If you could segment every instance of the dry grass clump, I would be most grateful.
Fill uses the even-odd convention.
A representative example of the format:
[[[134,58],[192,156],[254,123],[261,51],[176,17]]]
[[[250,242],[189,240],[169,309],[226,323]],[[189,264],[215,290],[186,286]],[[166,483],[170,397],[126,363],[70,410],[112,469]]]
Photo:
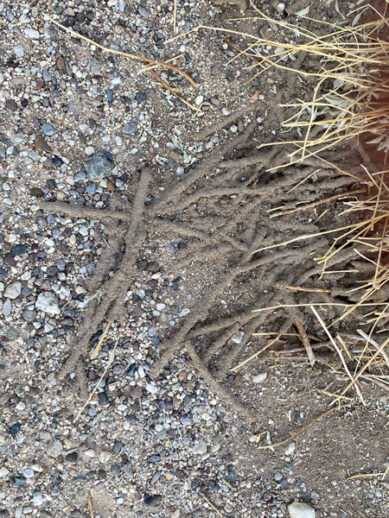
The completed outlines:
[[[363,178],[353,171],[340,171],[356,177],[365,189],[355,195],[352,201],[345,202],[344,214],[353,213],[358,222],[339,229],[339,233],[325,255],[316,259],[323,267],[324,272],[327,262],[344,248],[353,247],[356,254],[373,266],[373,275],[362,284],[356,285],[353,290],[361,293],[359,301],[344,308],[342,320],[360,306],[370,306],[369,301],[381,300],[370,316],[372,325],[369,335],[358,329],[359,338],[354,336],[353,344],[363,341],[363,348],[353,353],[340,335],[333,337],[314,307],[311,309],[320,322],[350,381],[340,395],[329,394],[338,402],[354,387],[360,400],[365,403],[357,381],[366,378],[388,389],[388,378],[385,374],[389,366],[387,348],[389,340],[382,339],[378,342],[372,337],[379,323],[388,319],[388,308],[386,291],[389,285],[389,170],[387,166],[389,147],[389,19],[386,15],[389,5],[389,0],[385,0],[381,13],[368,3],[350,14],[352,21],[350,26],[342,27],[324,23],[330,30],[320,37],[309,30],[281,21],[271,20],[256,9],[259,18],[276,23],[285,30],[299,35],[297,43],[281,43],[260,37],[245,50],[245,54],[255,48],[257,75],[272,67],[285,68],[296,73],[304,80],[304,76],[315,77],[315,84],[311,101],[300,101],[284,106],[296,110],[294,115],[284,123],[284,127],[297,131],[301,138],[288,142],[295,148],[289,155],[290,163],[299,163],[312,156],[324,160],[323,154],[326,150],[335,148],[345,141],[356,142],[364,163],[362,167],[365,173]],[[316,71],[295,70],[289,64],[301,52],[320,60],[320,69]],[[324,22],[308,19],[322,26]],[[350,372],[349,364],[354,366],[354,372]]]
[[[316,23],[330,27],[328,32],[320,37],[311,31],[284,21],[270,20],[295,35],[298,30],[298,43],[281,43],[265,38],[258,38],[244,53],[254,48],[258,63],[254,66],[260,68],[258,74],[273,66],[292,70],[302,78],[312,75],[317,79],[311,101],[300,101],[285,106],[296,109],[295,114],[284,123],[285,128],[297,130],[301,135],[301,139],[288,142],[296,148],[288,155],[291,163],[297,163],[311,157],[321,158],[323,152],[351,139],[355,141],[364,161],[363,167],[365,174],[363,178],[353,171],[341,171],[356,177],[367,190],[359,193],[353,201],[345,202],[346,208],[344,212],[356,214],[358,223],[339,229],[339,236],[335,238],[331,247],[324,256],[317,259],[324,269],[329,259],[346,247],[354,246],[357,254],[367,261],[374,264],[374,275],[364,283],[354,289],[361,292],[360,301],[354,306],[346,309],[342,318],[351,313],[354,309],[385,289],[389,280],[389,172],[387,165],[389,146],[389,19],[386,15],[389,5],[389,0],[385,0],[381,13],[368,3],[350,14],[352,18],[351,26],[341,27],[307,18]],[[295,70],[287,64],[302,52],[320,60],[320,69],[316,71]],[[254,6],[260,19],[271,20]],[[271,48],[270,52],[260,51]],[[366,20],[359,25],[361,19]]]
[[[355,223],[327,230],[325,234],[336,235],[329,250],[316,261],[323,266],[323,274],[329,260],[343,249],[352,247],[357,257],[370,266],[373,273],[363,284],[355,282],[354,291],[361,292],[357,304],[344,304],[343,319],[359,307],[366,307],[366,323],[373,323],[369,335],[360,330],[351,340],[356,347],[354,353],[341,336],[332,336],[313,306],[312,309],[329,338],[330,348],[338,355],[350,382],[342,393],[335,396],[335,401],[345,400],[350,389],[354,388],[363,403],[363,398],[357,382],[361,379],[368,379],[388,389],[389,381],[385,374],[389,365],[387,352],[388,338],[377,341],[373,337],[376,330],[389,316],[386,292],[389,286],[389,172],[387,165],[389,152],[389,33],[388,0],[379,3],[380,10],[373,5],[359,1],[355,10],[348,13],[348,25],[338,25],[309,18],[309,7],[297,13],[298,23],[272,19],[258,9],[254,3],[249,1],[256,15],[250,19],[268,23],[272,27],[277,26],[276,34],[282,34],[283,41],[278,41],[264,34],[251,34],[233,29],[199,26],[189,32],[201,29],[212,30],[235,36],[247,43],[243,49],[229,41],[230,47],[238,51],[233,60],[243,56],[250,59],[250,64],[244,68],[254,71],[250,81],[274,67],[295,74],[302,84],[314,83],[311,101],[299,100],[282,106],[295,112],[283,125],[285,130],[297,133],[298,139],[271,144],[291,147],[288,165],[300,163],[308,159],[326,162],[326,151],[340,148],[346,141],[359,151],[363,162],[358,171],[345,169],[333,164],[337,172],[351,176],[359,183],[350,201],[345,202],[344,214],[352,214]],[[316,237],[313,233],[265,248],[273,248]],[[304,57],[313,58],[312,62],[317,64],[317,69],[303,68]],[[272,346],[276,338],[246,362]],[[262,308],[257,311],[274,310],[282,306]],[[283,166],[279,166],[268,169],[273,172]],[[347,365],[352,365],[353,373]]]
[[[232,29],[201,26],[191,30],[208,29],[236,35],[250,42],[244,50],[240,50],[238,56],[246,56],[255,62],[246,68],[255,71],[250,81],[273,67],[286,70],[298,75],[301,82],[308,78],[315,80],[312,98],[309,102],[300,100],[282,106],[295,109],[294,115],[283,123],[286,130],[294,130],[302,137],[297,140],[285,141],[272,144],[291,145],[295,148],[289,154],[289,165],[313,158],[326,162],[323,152],[335,148],[345,141],[355,140],[363,159],[364,176],[355,171],[346,171],[333,164],[335,169],[356,179],[362,186],[354,200],[346,203],[345,213],[353,212],[359,222],[336,229],[330,229],[327,233],[339,233],[327,253],[317,259],[324,269],[329,259],[348,246],[354,246],[358,255],[375,266],[374,274],[364,285],[354,288],[361,292],[360,302],[355,306],[346,309],[343,317],[347,316],[353,309],[369,300],[386,286],[389,280],[389,171],[386,167],[389,151],[389,20],[387,16],[389,0],[384,0],[381,12],[370,4],[361,5],[353,12],[348,13],[352,24],[343,27],[307,17],[308,8],[296,14],[302,19],[318,25],[317,33],[304,27],[301,23],[295,24],[270,18],[259,10],[251,0],[251,5],[257,14],[252,19],[276,24],[281,31],[294,39],[280,42],[263,35],[253,35]],[[294,69],[293,63],[301,53],[313,57],[320,66],[317,70]],[[282,167],[278,166],[268,170],[273,171]],[[306,239],[313,236],[301,236]]]

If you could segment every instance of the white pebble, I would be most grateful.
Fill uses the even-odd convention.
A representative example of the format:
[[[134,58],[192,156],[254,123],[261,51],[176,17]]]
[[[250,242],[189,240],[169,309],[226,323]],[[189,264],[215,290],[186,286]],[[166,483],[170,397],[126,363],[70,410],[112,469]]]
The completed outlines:
[[[39,39],[40,35],[40,33],[36,30],[31,28],[27,28],[24,30],[24,34],[28,37],[32,39]]]
[[[149,392],[154,394],[158,392],[158,388],[153,384],[151,383],[147,383],[146,386],[146,390]]]
[[[102,451],[100,454],[99,459],[101,463],[105,463],[108,462],[111,457],[111,453],[106,451]]]
[[[315,518],[315,511],[313,508],[306,504],[301,502],[294,502],[288,506],[288,510],[290,518]]]
[[[231,337],[231,341],[237,344],[240,344],[242,341],[244,336],[244,332],[242,331],[240,331]]]
[[[16,405],[16,409],[20,411],[23,411],[25,408],[25,403],[22,401],[18,401],[20,402]]]
[[[192,450],[194,454],[200,455],[204,455],[207,451],[207,445],[203,440],[199,440],[201,441],[196,442],[193,447]]]
[[[20,45],[18,45],[13,48],[15,49],[13,49],[16,56],[16,57],[21,58],[24,56],[24,48]]]
[[[195,102],[196,105],[199,106],[203,103],[204,99],[205,98],[201,95],[200,95],[196,97]]]
[[[4,478],[4,477],[8,476],[9,472],[10,473],[8,469],[4,467],[0,468],[0,478]]]
[[[32,478],[34,476],[34,472],[33,469],[29,468],[27,468],[23,470],[23,475],[27,478]]]
[[[52,315],[56,315],[60,314],[60,310],[57,299],[53,293],[47,292],[43,292],[45,293],[40,293],[35,304],[37,309],[44,312]]]
[[[290,455],[294,453],[296,446],[295,442],[290,442],[286,448],[285,451],[285,455]]]
[[[35,494],[33,498],[33,502],[35,506],[39,506],[42,505],[43,501],[43,498],[41,494]]]
[[[260,373],[253,377],[252,379],[254,383],[261,383],[265,381],[267,377],[267,373],[265,372],[261,373]]]

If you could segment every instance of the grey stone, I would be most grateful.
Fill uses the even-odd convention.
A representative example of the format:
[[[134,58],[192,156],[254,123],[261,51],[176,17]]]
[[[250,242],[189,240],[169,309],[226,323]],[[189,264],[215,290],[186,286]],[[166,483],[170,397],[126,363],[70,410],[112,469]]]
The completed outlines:
[[[51,136],[55,133],[55,129],[52,125],[48,123],[44,123],[42,126],[42,132],[47,136]]]
[[[56,315],[60,314],[60,310],[56,296],[50,292],[43,292],[45,293],[40,293],[37,299],[36,304],[36,308],[39,310],[52,315]]]
[[[50,444],[47,449],[47,452],[49,456],[55,458],[60,456],[63,452],[63,446],[60,440],[56,439],[50,443]]]
[[[23,311],[22,315],[23,319],[27,322],[33,322],[35,318],[36,314],[36,311],[27,309]]]
[[[135,122],[129,122],[125,124],[123,128],[123,133],[126,134],[131,135],[135,133],[137,129],[137,126]]]
[[[12,299],[12,300],[17,298],[20,295],[21,291],[21,283],[17,281],[7,286],[7,287],[4,294],[6,298]]]
[[[6,299],[3,305],[2,310],[2,311],[5,316],[7,316],[11,313],[12,307],[12,305],[10,299]]]
[[[207,445],[204,440],[200,440],[195,443],[192,449],[193,453],[197,455],[204,455],[207,451]]]
[[[113,162],[108,159],[105,155],[101,153],[97,153],[84,161],[84,166],[88,176],[92,180],[97,180],[109,176],[114,166]]]

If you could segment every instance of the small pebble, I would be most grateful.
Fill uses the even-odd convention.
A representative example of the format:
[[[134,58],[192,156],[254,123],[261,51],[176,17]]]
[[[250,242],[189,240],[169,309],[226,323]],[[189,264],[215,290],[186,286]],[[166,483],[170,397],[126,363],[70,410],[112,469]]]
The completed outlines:
[[[24,33],[28,38],[33,39],[38,39],[40,38],[40,34],[37,30],[30,28],[26,28],[24,31]]]
[[[21,256],[25,254],[27,250],[27,246],[24,244],[19,244],[12,247],[11,248],[11,253],[14,257],[18,256]]]
[[[0,478],[4,478],[8,476],[10,472],[7,468],[3,467],[1,467],[0,470]]]
[[[60,440],[56,439],[48,446],[47,451],[48,455],[55,458],[63,454],[63,446]]]
[[[130,123],[126,123],[123,127],[123,133],[127,135],[132,135],[136,132],[137,128],[137,126],[135,122],[128,122]]]
[[[21,283],[17,281],[7,286],[4,293],[5,297],[13,300],[17,298],[21,293]]]
[[[40,493],[33,496],[33,502],[35,506],[39,506],[43,504],[43,497]]]
[[[267,373],[263,372],[265,373],[260,373],[253,377],[252,379],[254,383],[263,383],[267,378]]]
[[[288,510],[290,518],[315,518],[315,510],[310,506],[304,503],[300,502],[294,502],[288,506]]]
[[[51,315],[56,315],[60,314],[60,310],[56,296],[50,292],[43,292],[45,293],[40,293],[35,304],[37,309]]]
[[[146,386],[146,390],[151,393],[154,394],[156,394],[158,391],[158,387],[151,383],[147,383]]]
[[[88,176],[91,180],[99,180],[110,175],[112,170],[114,166],[113,162],[107,158],[105,154],[97,153],[84,161],[84,165],[86,172]]]
[[[242,331],[240,331],[231,337],[231,341],[237,344],[241,344],[242,341],[244,336],[244,332]]]
[[[48,123],[44,123],[42,126],[42,131],[46,136],[50,136],[54,135],[55,131],[55,129],[52,125]]]
[[[192,452],[197,455],[204,455],[207,451],[207,444],[202,440],[198,441],[197,441],[192,448]]]
[[[145,505],[152,507],[158,506],[161,502],[162,500],[162,496],[158,495],[153,495],[145,494],[144,497],[143,502],[144,500]]]

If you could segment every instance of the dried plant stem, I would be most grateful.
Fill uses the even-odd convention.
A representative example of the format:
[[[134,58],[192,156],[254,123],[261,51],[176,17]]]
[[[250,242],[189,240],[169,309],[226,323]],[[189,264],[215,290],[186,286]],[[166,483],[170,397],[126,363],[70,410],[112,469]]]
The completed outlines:
[[[329,415],[337,409],[332,408],[327,410],[320,414],[316,416],[312,419],[303,425],[298,428],[292,433],[283,439],[274,443],[269,444],[260,446],[257,447],[260,449],[271,449],[282,446],[288,443],[300,434],[309,427],[320,420]],[[261,440],[258,436],[257,441]]]
[[[85,36],[78,33],[70,28],[63,25],[52,18],[48,15],[44,14],[44,18],[59,27],[66,32],[69,33],[72,37],[86,41],[86,42],[99,48],[103,51],[109,53],[122,56],[131,59],[144,63],[147,63],[160,66],[174,71],[180,75],[188,81],[192,86],[196,86],[195,82],[189,75],[170,63],[164,62],[159,61],[142,56],[137,55],[123,51],[112,49],[100,44]]]

